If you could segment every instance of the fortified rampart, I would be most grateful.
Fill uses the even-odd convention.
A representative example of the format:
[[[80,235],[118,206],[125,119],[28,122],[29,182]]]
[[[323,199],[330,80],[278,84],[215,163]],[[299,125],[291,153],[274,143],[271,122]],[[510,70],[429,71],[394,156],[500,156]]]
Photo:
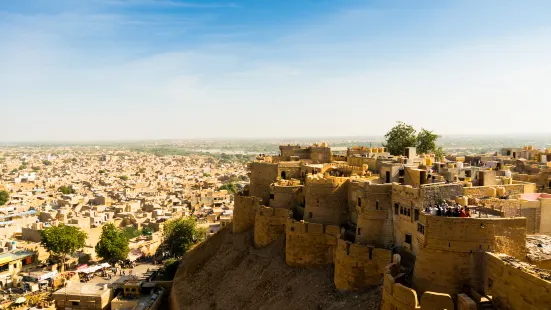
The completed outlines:
[[[262,206],[262,199],[257,197],[247,196],[243,196],[237,193],[234,197],[234,214],[232,222],[233,222],[233,232],[236,233],[242,232],[251,228],[254,226],[255,219],[256,213],[256,208]]]
[[[256,247],[264,247],[275,241],[285,234],[285,226],[287,221],[292,215],[292,211],[280,208],[274,208],[263,206],[257,207],[254,225],[254,242]]]
[[[419,244],[413,276],[413,286],[418,292],[435,291],[453,294],[459,293],[469,286],[480,290],[482,280],[479,276],[482,274],[481,265],[482,254],[486,251],[494,251],[511,254],[517,257],[523,257],[526,253],[525,241],[526,237],[526,218],[495,218],[489,219],[444,217],[427,215],[421,217],[419,225],[423,225],[423,233],[417,232],[416,240]]]
[[[481,300],[476,292],[482,292],[495,297],[495,304],[504,309],[542,309],[542,305],[550,305],[549,299],[523,296],[519,288],[516,293],[506,287],[512,281],[530,288],[535,283],[545,289],[537,294],[549,294],[548,281],[543,284],[530,278],[531,273],[505,260],[496,262],[488,252],[504,253],[520,259],[526,256],[526,232],[551,231],[551,197],[526,193],[531,191],[532,185],[525,183],[472,187],[467,183],[441,183],[423,184],[417,187],[395,183],[375,184],[385,180],[370,181],[370,178],[342,177],[349,173],[346,162],[327,164],[305,164],[301,162],[280,162],[276,164],[258,161],[251,165],[250,197],[235,195],[234,220],[234,233],[254,228],[254,242],[257,247],[265,246],[286,235],[286,264],[297,267],[312,267],[335,264],[334,283],[338,290],[359,290],[367,286],[379,284],[383,277],[383,309],[449,309],[474,310],[477,305],[465,294],[471,294],[478,304]],[[425,207],[453,199],[461,205],[476,205],[476,210],[483,211],[467,218],[426,215],[423,211]],[[411,287],[406,286],[406,274],[400,274],[399,255],[391,265],[393,250],[403,251],[415,257]],[[391,177],[399,165],[392,161],[376,160],[377,165],[388,170]],[[314,148],[302,149],[292,148],[292,160],[303,153],[311,153]],[[291,212],[297,205],[299,214],[304,213],[304,221],[293,221]],[[299,172],[301,180],[306,173],[304,184],[289,177]],[[356,224],[356,235],[350,234],[350,223]],[[339,239],[344,231],[347,240],[356,239],[352,242]],[[406,261],[409,268],[413,262],[413,258]],[[269,200],[270,207],[263,206]],[[488,304],[491,299],[482,301]],[[499,292],[492,291],[499,287]]]
[[[270,186],[278,177],[278,164],[261,162],[254,162],[250,164],[250,183],[249,190],[250,196],[258,197],[262,199],[264,205],[269,204],[270,192]]]
[[[455,306],[452,297],[448,294],[429,291],[424,292],[419,303],[416,291],[406,286],[404,282],[404,274],[399,273],[400,268],[399,263],[393,262],[387,266],[384,273],[382,306],[381,307],[382,310],[412,310],[425,309],[429,310],[440,309],[454,310]],[[466,300],[466,305],[473,305],[474,303],[471,299],[463,295],[461,299]],[[471,308],[457,308],[460,310],[475,310]]]
[[[322,176],[321,174],[307,176],[304,190],[305,194],[305,209],[304,220],[310,222],[339,225],[345,222],[347,218],[348,194],[348,190],[349,178],[343,177]]]
[[[484,253],[484,290],[485,294],[493,297],[493,303],[498,309],[527,310],[551,309],[551,273],[534,268],[535,266],[520,262],[506,255],[490,253]]]
[[[337,239],[340,234],[340,227],[332,225],[325,225],[314,223],[308,223],[296,221],[289,219],[286,225],[286,261],[288,265],[296,267],[314,267],[333,263],[334,259],[334,253],[337,243]]]
[[[272,184],[271,189],[271,194],[269,203],[270,207],[279,208],[294,209],[298,205],[304,205],[304,197],[303,188],[305,187],[298,182],[293,183],[289,182],[281,182]]]
[[[282,179],[290,179],[292,178],[297,179],[301,178],[301,166],[302,166],[301,162],[297,161],[287,161],[285,162],[279,162],[278,165],[278,176]]]
[[[380,284],[386,267],[392,260],[392,252],[389,250],[356,244],[351,243],[339,238],[337,245],[335,255],[335,262],[334,281],[335,285],[338,290],[357,290],[366,287]]]
[[[357,210],[358,218],[356,232],[356,243],[388,248],[395,243],[392,212],[392,184],[367,184],[364,190],[364,196],[358,198],[357,205]]]

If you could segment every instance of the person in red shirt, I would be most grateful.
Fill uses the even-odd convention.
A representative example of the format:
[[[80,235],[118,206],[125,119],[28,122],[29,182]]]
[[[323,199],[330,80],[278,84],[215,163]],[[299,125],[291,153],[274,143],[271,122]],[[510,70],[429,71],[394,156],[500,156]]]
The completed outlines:
[[[468,217],[464,209],[465,208],[461,208],[460,212],[459,213],[459,217],[464,218]]]

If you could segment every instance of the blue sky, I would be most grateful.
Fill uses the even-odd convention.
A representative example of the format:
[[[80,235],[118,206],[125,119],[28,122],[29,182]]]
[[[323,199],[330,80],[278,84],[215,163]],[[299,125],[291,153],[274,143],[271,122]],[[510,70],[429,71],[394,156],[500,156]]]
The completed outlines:
[[[297,0],[203,1],[153,0],[20,0],[0,2],[0,106],[3,112],[0,141],[105,140],[220,137],[251,137],[353,136],[382,134],[399,120],[447,134],[551,133],[548,121],[551,111],[549,79],[551,72],[551,1],[415,1]]]

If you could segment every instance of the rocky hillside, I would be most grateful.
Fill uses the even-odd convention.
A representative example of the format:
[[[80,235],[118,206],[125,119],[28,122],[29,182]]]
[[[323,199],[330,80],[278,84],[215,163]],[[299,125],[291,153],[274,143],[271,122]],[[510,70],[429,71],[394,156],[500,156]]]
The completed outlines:
[[[285,241],[284,237],[263,249],[254,249],[252,231],[233,235],[231,228],[227,227],[185,255],[174,280],[174,285],[170,297],[171,309],[301,309],[380,309],[381,293],[381,286],[363,292],[355,293],[341,293],[336,291],[333,284],[333,266],[322,269],[304,269],[288,267],[285,263]]]

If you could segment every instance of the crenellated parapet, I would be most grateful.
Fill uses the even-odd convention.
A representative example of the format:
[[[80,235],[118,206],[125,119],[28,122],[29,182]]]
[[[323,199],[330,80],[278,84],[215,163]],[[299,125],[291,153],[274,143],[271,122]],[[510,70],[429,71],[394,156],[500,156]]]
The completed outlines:
[[[416,261],[413,276],[413,286],[419,293],[427,290],[456,294],[462,292],[465,287],[472,287],[479,290],[482,286],[482,257],[485,252],[492,251],[503,253],[508,253],[519,258],[526,255],[526,218],[462,218],[435,216],[422,216],[419,225],[423,226],[422,233],[417,231],[418,250],[416,254]]]
[[[385,267],[383,285],[383,294],[381,310],[393,310],[397,309],[404,310],[420,310],[424,309],[429,310],[438,309],[457,310],[473,310],[474,301],[467,296],[463,294],[457,298],[461,307],[456,307],[452,296],[448,294],[430,291],[424,291],[420,300],[418,298],[417,292],[411,288],[407,286],[404,273],[400,273],[400,263],[395,261]]]
[[[286,225],[286,261],[288,265],[296,267],[313,267],[332,264],[334,260],[334,251],[337,244],[337,239],[340,234],[340,227],[333,225],[326,225],[314,223],[306,223],[301,221],[297,221],[289,219]]]
[[[239,233],[245,231],[252,228],[254,226],[256,213],[256,208],[262,206],[262,199],[257,197],[249,196],[244,196],[240,194],[235,194],[234,199],[234,212],[232,221],[233,225],[233,233]]]
[[[335,263],[334,282],[337,289],[341,290],[352,291],[359,290],[366,287],[380,284],[383,278],[383,274],[387,265],[392,261],[392,253],[390,250],[357,244],[353,244],[339,238],[335,253]]]
[[[294,209],[298,205],[304,205],[304,187],[299,180],[292,179],[294,180],[280,180],[274,183],[270,187],[270,198],[269,205],[270,207],[279,208]]]
[[[292,215],[292,211],[280,208],[274,208],[263,206],[257,207],[254,225],[254,242],[256,247],[263,247],[268,245],[284,235],[285,233],[285,226],[288,220]]]
[[[304,221],[313,222],[325,224],[340,225],[347,220],[348,208],[348,186],[350,178],[329,176],[318,174],[307,176],[304,190],[305,202],[305,208]]]

